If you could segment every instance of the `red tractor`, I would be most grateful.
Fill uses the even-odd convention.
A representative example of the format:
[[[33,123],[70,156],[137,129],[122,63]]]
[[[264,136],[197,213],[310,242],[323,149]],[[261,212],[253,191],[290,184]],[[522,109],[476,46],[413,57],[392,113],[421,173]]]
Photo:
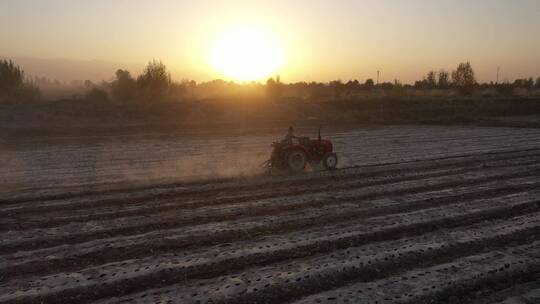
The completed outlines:
[[[298,137],[292,136],[279,142],[275,142],[271,145],[273,149],[270,160],[266,162],[269,167],[294,172],[299,172],[303,171],[308,163],[313,167],[318,167],[321,163],[324,168],[328,170],[332,170],[336,168],[338,160],[336,154],[333,150],[333,145],[331,141],[321,139],[320,128],[318,134],[318,139],[311,139],[308,137]]]

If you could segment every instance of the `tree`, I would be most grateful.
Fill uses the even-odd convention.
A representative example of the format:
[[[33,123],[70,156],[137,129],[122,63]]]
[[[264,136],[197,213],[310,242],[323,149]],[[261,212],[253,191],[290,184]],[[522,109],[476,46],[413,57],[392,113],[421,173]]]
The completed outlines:
[[[536,80],[535,85],[536,88],[540,88],[540,78],[539,76]]]
[[[513,86],[516,88],[523,88],[530,89],[534,87],[534,82],[533,78],[527,78],[519,79],[519,78],[514,80]]]
[[[283,90],[283,86],[280,80],[280,76],[278,75],[277,75],[275,80],[271,77],[267,80],[266,85],[266,91],[269,98],[273,100],[279,100],[281,97]]]
[[[345,84],[346,94],[349,95],[353,92],[359,89],[359,84],[358,80],[354,79],[355,80],[350,80]]]
[[[437,84],[436,77],[436,72],[432,71],[429,71],[426,76],[425,78],[427,87],[431,89],[431,88],[435,88]]]
[[[395,85],[390,82],[384,82],[380,84],[379,85],[379,86],[382,90],[387,91],[389,91],[393,89],[394,86]]]
[[[450,83],[449,80],[449,74],[447,71],[441,70],[438,75],[438,81],[437,86],[442,89],[448,88]]]
[[[341,97],[341,95],[345,88],[345,86],[341,80],[334,80],[329,83],[329,86],[333,89],[334,93],[334,97],[337,99]]]
[[[13,92],[14,90],[23,86],[24,80],[24,72],[19,66],[15,65],[13,61],[4,59],[5,60],[0,60],[0,95],[6,95]]]
[[[364,85],[365,85],[366,88],[370,89],[374,87],[374,80],[370,78],[366,80]]]
[[[142,74],[137,78],[137,85],[142,98],[146,101],[163,101],[168,94],[171,83],[171,78],[170,74],[167,70],[166,66],[160,61],[152,60],[154,61],[149,62]]]
[[[86,89],[90,89],[96,86],[95,85],[91,80],[85,80],[84,82],[84,86]]]
[[[524,80],[524,86],[528,89],[532,89],[534,86],[534,81],[532,77],[529,78]]]
[[[505,81],[502,83],[496,84],[496,87],[498,94],[505,96],[512,96],[514,93],[514,88],[512,84],[507,81]]]
[[[30,101],[38,99],[42,96],[39,88],[34,82],[25,80],[25,74],[23,70],[11,60],[2,59],[4,60],[0,60],[0,101]]]
[[[421,80],[419,80],[415,81],[414,86],[417,89],[426,89],[428,87],[427,82],[427,80],[425,79]]]
[[[521,87],[528,89],[532,89],[534,86],[534,80],[531,78],[523,78],[521,81]]]
[[[474,71],[469,61],[465,63],[460,63],[455,71],[452,72],[452,81],[453,85],[457,87],[463,93],[468,94],[472,93],[472,89],[473,89],[476,82]]]
[[[136,85],[136,81],[132,77],[129,71],[120,69],[116,71],[116,79],[111,83],[112,95],[117,101],[126,102],[133,100],[135,96]]]

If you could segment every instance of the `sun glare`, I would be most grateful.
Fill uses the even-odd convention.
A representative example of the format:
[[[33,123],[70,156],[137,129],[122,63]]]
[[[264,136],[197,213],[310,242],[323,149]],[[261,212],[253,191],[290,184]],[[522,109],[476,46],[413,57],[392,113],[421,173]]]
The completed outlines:
[[[209,56],[209,61],[213,68],[225,76],[234,80],[241,81],[247,81],[260,80],[270,76],[278,71],[281,67],[283,63],[283,53],[279,42],[267,33],[253,28],[237,28],[223,33],[219,36],[211,48]]]

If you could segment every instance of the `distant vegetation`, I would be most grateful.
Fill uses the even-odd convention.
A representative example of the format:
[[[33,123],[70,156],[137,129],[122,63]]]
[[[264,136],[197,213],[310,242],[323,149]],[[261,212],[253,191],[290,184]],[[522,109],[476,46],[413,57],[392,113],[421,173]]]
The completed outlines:
[[[95,84],[89,80],[64,84],[43,78],[30,78],[12,61],[0,60],[0,106],[15,109],[16,115],[8,111],[0,119],[15,122],[24,116],[24,120],[66,124],[88,120],[88,124],[103,123],[117,124],[128,123],[176,123],[180,124],[259,123],[266,121],[289,121],[297,123],[313,121],[377,123],[412,122],[464,122],[499,115],[514,115],[540,113],[540,77],[535,80],[531,78],[517,79],[513,82],[493,83],[478,83],[473,68],[469,62],[461,63],[452,71],[428,71],[424,77],[411,85],[403,84],[399,81],[375,83],[374,79],[341,81],[337,80],[326,83],[313,82],[283,83],[279,76],[268,79],[264,84],[255,82],[243,84],[218,80],[202,83],[186,80],[179,82],[173,81],[165,65],[159,61],[151,61],[140,75],[133,77],[129,71],[121,69],[117,70],[112,81]]]
[[[26,78],[23,70],[12,61],[3,59],[5,60],[0,60],[0,102],[7,103],[21,101],[34,101],[40,98],[40,92],[39,88]]]

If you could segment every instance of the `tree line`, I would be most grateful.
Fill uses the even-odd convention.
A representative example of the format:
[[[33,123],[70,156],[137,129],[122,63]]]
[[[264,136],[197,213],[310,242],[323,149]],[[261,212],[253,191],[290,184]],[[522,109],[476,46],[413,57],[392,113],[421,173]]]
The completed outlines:
[[[345,82],[338,80],[331,81],[327,83],[313,82],[282,83],[279,76],[270,78],[263,84],[258,83],[238,84],[221,80],[216,80],[199,84],[193,81],[176,82],[172,80],[171,75],[166,66],[161,61],[151,60],[139,76],[133,77],[129,71],[118,68],[112,81],[95,84],[90,81],[85,81],[84,85],[87,90],[83,99],[95,101],[114,101],[120,103],[151,103],[163,101],[174,101],[183,99],[191,92],[196,92],[196,96],[204,96],[226,92],[247,92],[246,94],[262,93],[269,99],[280,99],[289,95],[302,96],[308,98],[315,98],[323,96],[331,98],[339,98],[360,92],[368,93],[373,91],[394,92],[401,92],[406,89],[413,90],[455,90],[457,93],[467,95],[479,89],[495,88],[500,94],[509,95],[517,88],[529,89],[540,88],[540,76],[535,80],[531,78],[517,79],[512,83],[507,82],[499,84],[489,83],[479,84],[476,79],[474,70],[469,62],[461,63],[451,72],[443,70],[439,71],[430,71],[420,80],[411,85],[407,84],[403,85],[398,80],[376,84],[373,79],[368,79],[363,82],[352,80]],[[0,63],[0,102],[39,100],[42,95],[39,88],[32,80],[25,76],[24,71],[11,60],[3,59]]]

